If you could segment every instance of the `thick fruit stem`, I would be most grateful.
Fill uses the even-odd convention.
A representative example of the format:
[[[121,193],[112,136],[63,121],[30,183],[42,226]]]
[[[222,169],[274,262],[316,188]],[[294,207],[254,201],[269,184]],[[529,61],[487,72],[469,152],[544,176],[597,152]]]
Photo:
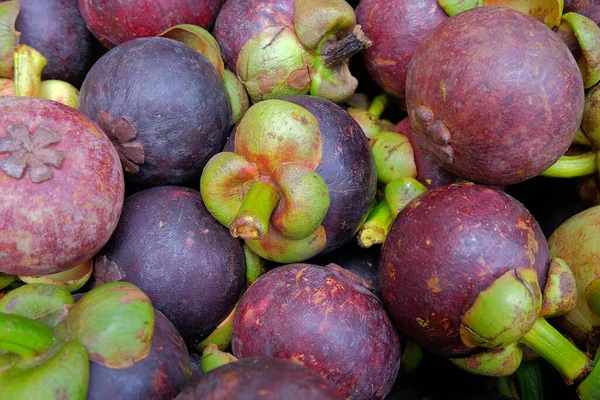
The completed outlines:
[[[577,391],[579,395],[582,400],[594,400],[600,398],[600,367],[597,363],[596,365],[585,379],[581,383],[578,387]],[[595,358],[597,359],[600,354],[600,351],[598,351]]]
[[[567,384],[571,384],[584,376],[590,371],[593,366],[593,362],[562,335],[551,325],[543,318],[539,317],[530,331],[521,338],[520,342],[526,345],[553,365],[563,376]]]
[[[320,57],[324,66],[329,67],[343,61],[347,60],[364,49],[369,47],[373,44],[365,35],[360,26],[361,25],[356,25],[352,33],[349,35],[339,40],[333,40],[328,42],[324,45],[322,53]]]
[[[390,96],[385,92],[375,96],[371,104],[368,108],[368,113],[376,119],[379,119],[389,104]]]
[[[33,48],[26,45],[19,45],[14,54],[14,90],[15,96],[21,96],[40,97],[41,78],[42,70],[47,65],[47,60],[43,55]]]
[[[597,171],[597,154],[594,150],[579,154],[570,156],[563,155],[555,163],[541,174],[542,176],[560,178],[572,178],[592,174]]]
[[[40,355],[47,351],[53,344],[55,339],[52,329],[41,323],[31,319],[15,314],[10,314],[0,313],[0,350],[17,354],[23,357],[35,357]]]
[[[384,242],[390,227],[395,217],[386,201],[385,200],[380,203],[372,210],[363,226],[357,236],[358,244],[364,248],[368,248],[375,244],[380,244]]]
[[[253,240],[262,239],[267,235],[269,222],[272,213],[280,199],[280,195],[277,189],[272,183],[259,180],[251,187],[243,201],[237,214],[230,227],[230,231],[233,237]]]

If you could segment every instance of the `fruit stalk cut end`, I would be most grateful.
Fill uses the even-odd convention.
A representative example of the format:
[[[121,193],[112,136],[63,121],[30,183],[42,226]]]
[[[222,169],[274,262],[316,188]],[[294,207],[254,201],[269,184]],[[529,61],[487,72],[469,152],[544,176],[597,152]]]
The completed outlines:
[[[362,30],[360,25],[356,25],[352,33],[349,35],[339,40],[330,41],[325,44],[321,55],[321,59],[324,66],[329,67],[341,62],[347,60],[364,49],[368,48],[372,45],[372,41],[368,39]]]

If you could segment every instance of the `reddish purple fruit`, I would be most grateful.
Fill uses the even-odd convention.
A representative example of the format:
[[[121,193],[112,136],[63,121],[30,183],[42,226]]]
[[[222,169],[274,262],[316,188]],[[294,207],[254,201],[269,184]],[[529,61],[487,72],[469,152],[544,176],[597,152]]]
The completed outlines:
[[[108,48],[114,47],[126,41],[139,37],[155,36],[173,26],[180,24],[190,24],[199,25],[206,29],[211,29],[217,14],[224,0],[164,0],[158,1],[136,0],[79,0],[79,7],[87,25],[90,30],[102,44]]]
[[[94,269],[94,287],[107,282],[123,280],[134,284],[148,295],[154,306],[165,314],[178,330],[188,345],[196,344],[210,334],[222,320],[228,316],[241,294],[245,284],[245,261],[241,242],[231,237],[227,229],[214,220],[205,207],[199,192],[182,187],[164,186],[144,190],[126,198],[122,216],[113,236],[96,258]]]
[[[92,37],[85,24],[79,11],[76,0],[19,0],[20,10],[16,23],[16,30],[21,33],[20,43],[28,45],[41,52],[48,61],[42,72],[42,79],[55,79],[68,81],[79,88],[90,66]]]
[[[45,275],[67,270],[93,257],[109,239],[119,219],[123,204],[124,182],[118,155],[110,141],[92,121],[75,109],[49,100],[23,97],[0,98],[0,272],[13,275]]]
[[[382,249],[380,264],[380,280],[384,301],[391,316],[399,330],[427,350],[444,356],[457,357],[466,355],[478,350],[468,347],[460,340],[459,329],[463,316],[470,309],[479,293],[487,288],[498,278],[508,271],[521,267],[528,267],[537,270],[540,287],[544,287],[550,259],[547,242],[538,224],[533,217],[521,204],[505,193],[488,187],[466,183],[460,183],[433,189],[415,199],[401,211],[392,225]]]
[[[413,55],[406,80],[406,98],[413,133],[417,145],[437,163],[464,179],[494,185],[514,184],[540,174],[554,163],[569,147],[581,122],[584,103],[584,89],[581,73],[575,60],[567,47],[551,30],[534,18],[515,10],[502,7],[479,7],[458,14],[449,18],[436,28],[422,43]]]
[[[405,82],[409,63],[415,50],[429,33],[448,17],[436,0],[395,0],[391,1],[379,0],[361,0],[356,10],[357,21],[361,26],[366,35],[372,42],[372,46],[364,51],[362,55],[369,74],[376,83],[388,93],[397,97],[405,97]]]
[[[216,70],[204,55],[184,44],[167,38],[154,37],[134,39],[111,50],[98,60],[90,70],[81,88],[79,109],[97,123],[111,139],[119,154],[128,181],[148,186],[179,184],[199,178],[202,169],[211,156],[222,149],[231,123],[231,109],[222,79]]]
[[[261,277],[246,291],[239,303],[233,324],[232,349],[235,356],[241,358],[260,356],[290,359],[310,367],[335,384],[342,394],[349,399],[383,399],[391,389],[400,364],[400,345],[398,337],[381,303],[374,294],[363,285],[359,277],[334,264],[324,267],[308,264],[292,264],[276,268]]]
[[[192,373],[188,351],[182,338],[173,325],[161,312],[156,311],[155,325],[150,352],[146,358],[125,369],[112,369],[93,362],[90,365],[90,379],[87,400],[101,400],[105,399],[118,400],[144,400],[148,399],[169,400],[175,396],[190,382]]]
[[[600,3],[596,0],[564,0],[564,13],[571,12],[575,12],[579,14],[583,15],[595,22],[596,24],[600,23]]]
[[[176,399],[181,400],[228,399],[261,400],[278,400],[292,398],[307,400],[340,400],[345,399],[333,385],[321,376],[310,369],[299,364],[279,358],[255,357],[240,360],[220,367],[201,377],[196,384],[185,389]]]

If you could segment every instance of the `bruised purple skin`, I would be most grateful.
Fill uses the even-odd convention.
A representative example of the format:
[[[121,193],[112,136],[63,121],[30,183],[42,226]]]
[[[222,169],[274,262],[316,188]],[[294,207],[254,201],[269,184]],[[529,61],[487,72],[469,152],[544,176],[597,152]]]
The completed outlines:
[[[434,162],[430,158],[423,154],[423,152],[417,145],[412,134],[409,117],[406,117],[397,124],[395,131],[408,137],[413,150],[415,162],[417,169],[417,175],[416,179],[429,189],[438,187],[453,183],[455,183],[459,178],[450,172]]]
[[[235,71],[238,57],[244,45],[256,34],[266,28],[275,26],[288,27],[295,31],[294,22],[294,0],[228,0],[223,6],[216,19],[213,34],[220,46],[223,59],[228,69]]]
[[[599,25],[600,21],[600,3],[596,0],[564,0],[564,10],[563,14],[569,12],[575,12],[583,15],[587,17]]]
[[[358,124],[347,112],[337,105],[327,100],[313,96],[305,95],[284,96],[282,99],[302,106],[314,115],[318,122],[322,139],[322,161],[315,171],[323,178],[328,187],[331,205],[322,223],[326,232],[327,243],[321,254],[331,251],[338,248],[352,238],[360,228],[365,219],[376,194],[377,176],[374,159],[370,149],[369,141]]]
[[[123,206],[124,188],[123,174],[116,151],[108,139],[92,121],[75,109],[50,100],[22,97],[0,98],[0,272],[12,275],[43,275],[64,271],[93,257],[109,239],[117,224]],[[56,135],[54,140],[41,140],[41,145],[24,154],[19,140],[10,139],[9,131],[21,125],[25,125],[25,131],[30,140],[43,139],[38,135],[45,130]],[[8,158],[28,163],[19,179],[18,170],[6,167]],[[31,181],[37,177],[48,178],[38,183]],[[52,162],[62,160],[58,168]]]
[[[485,186],[463,183],[433,189],[421,195],[401,211],[391,227],[382,249],[379,267],[383,298],[388,310],[398,329],[424,348],[439,355],[450,357],[464,356],[478,350],[469,348],[462,343],[459,334],[459,327],[465,313],[469,310],[478,294],[509,270],[521,267],[532,267],[537,271],[540,287],[544,287],[549,261],[549,249],[545,238],[539,226],[533,217],[521,204],[505,193]]]
[[[111,50],[96,62],[87,76],[81,88],[79,109],[97,122],[113,141],[119,151],[127,180],[149,186],[180,184],[190,180],[199,179],[202,169],[210,157],[222,149],[230,127],[231,113],[229,102],[222,80],[214,67],[201,53],[182,43],[170,39],[154,37],[134,39]]]
[[[241,294],[245,284],[245,264],[243,251],[240,241],[231,237],[229,231],[215,220],[205,208],[199,192],[188,188],[164,186],[143,190],[126,199],[122,216],[111,240],[96,257],[94,269],[94,287],[109,282],[123,280],[134,284],[148,295],[154,306],[165,314],[181,334],[187,344],[191,346],[204,339],[230,313]]]
[[[463,12],[447,19],[427,37],[413,55],[406,80],[406,97],[414,138],[419,147],[436,162],[460,177],[472,181],[495,185],[513,184],[538,175],[554,163],[568,148],[581,121],[584,102],[584,91],[581,73],[567,46],[549,29],[534,18],[515,10],[501,7],[480,7]]]
[[[357,23],[361,25],[364,33],[373,43],[371,47],[363,51],[363,58],[369,74],[376,83],[388,93],[397,97],[404,97],[405,91],[405,82],[409,63],[413,53],[427,35],[436,27],[448,17],[438,4],[437,0],[396,0],[392,1],[380,0],[361,0],[356,10]]]
[[[188,351],[182,338],[173,325],[161,312],[156,311],[155,325],[150,352],[147,357],[127,369],[113,369],[102,366],[94,362],[90,363],[90,379],[87,400],[144,400],[148,399],[169,400],[178,394],[191,380],[192,373]]]
[[[206,29],[210,30],[218,12],[225,0],[163,0],[159,1],[137,0],[79,0],[79,7],[89,29],[104,46],[111,48],[129,40],[140,37],[155,36],[175,25],[182,24],[190,24],[199,25]]]
[[[232,338],[232,351],[236,357],[243,358],[259,356],[283,358],[301,363],[320,373],[336,386],[346,398],[366,400],[373,399],[383,399],[390,390],[397,374],[400,362],[400,345],[398,337],[381,303],[374,294],[356,281],[333,270],[310,264],[290,264],[273,269],[258,279],[242,296],[234,318]]]
[[[321,376],[310,369],[299,364],[279,358],[255,357],[240,360],[220,367],[201,377],[196,384],[185,389],[176,399],[181,400],[230,399],[259,400],[276,400],[292,398],[307,400],[343,400],[344,398],[334,386]]]
[[[91,64],[92,44],[92,36],[85,24],[80,13],[76,0],[19,0],[20,10],[16,23],[16,30],[21,33],[20,43],[28,45],[41,52],[48,61],[42,72],[42,79],[57,79],[67,81],[77,87],[81,85]]]

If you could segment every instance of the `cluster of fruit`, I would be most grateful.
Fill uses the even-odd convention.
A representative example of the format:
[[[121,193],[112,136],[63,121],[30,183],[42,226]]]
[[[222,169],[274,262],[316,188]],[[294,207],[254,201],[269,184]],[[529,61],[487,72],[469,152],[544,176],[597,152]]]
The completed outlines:
[[[597,153],[600,143],[600,4],[549,0],[342,0],[0,0],[0,399],[460,399],[600,399],[600,191]]]

